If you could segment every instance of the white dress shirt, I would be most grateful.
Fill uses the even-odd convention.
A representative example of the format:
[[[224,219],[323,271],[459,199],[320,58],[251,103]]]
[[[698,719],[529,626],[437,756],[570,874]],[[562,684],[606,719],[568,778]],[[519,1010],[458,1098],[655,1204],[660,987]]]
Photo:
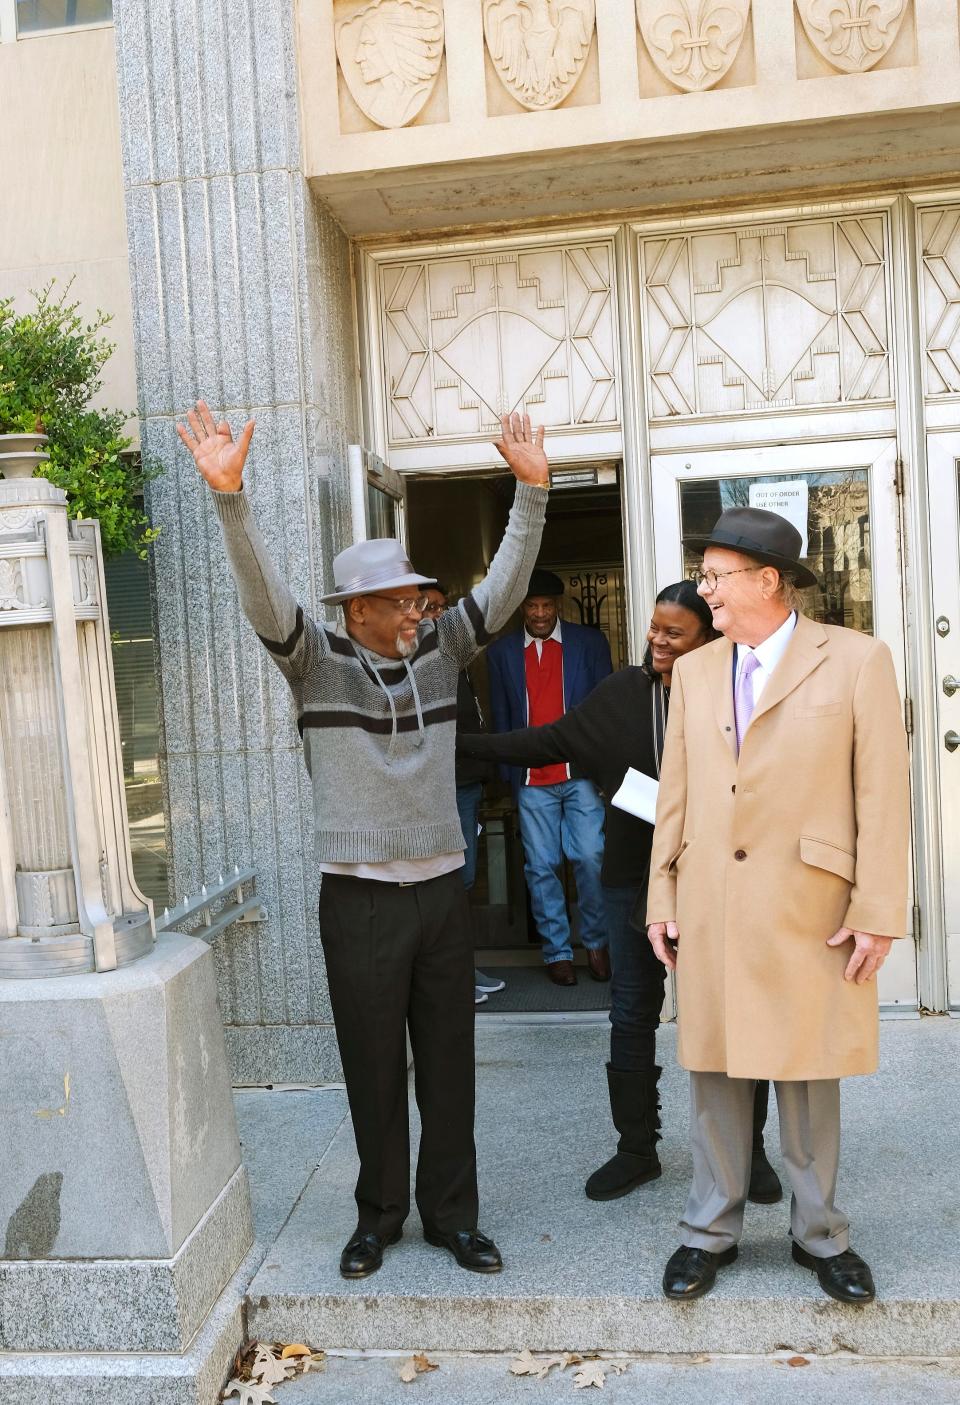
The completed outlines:
[[[787,648],[797,623],[797,614],[793,611],[779,628],[771,635],[754,648],[739,643],[736,647],[736,669],[738,678],[745,658],[751,654],[756,656],[758,664],[752,675],[753,706],[756,707],[763,690]]]

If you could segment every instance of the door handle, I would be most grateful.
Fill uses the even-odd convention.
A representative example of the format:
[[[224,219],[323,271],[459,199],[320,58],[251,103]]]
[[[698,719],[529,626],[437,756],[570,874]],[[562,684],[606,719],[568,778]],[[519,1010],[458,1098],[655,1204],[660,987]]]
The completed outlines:
[[[948,751],[953,752],[957,750],[960,745],[960,734],[955,730],[949,730],[944,737],[944,745]]]
[[[947,674],[943,679],[942,684],[943,691],[946,696],[951,697],[960,689],[960,683],[955,676]]]

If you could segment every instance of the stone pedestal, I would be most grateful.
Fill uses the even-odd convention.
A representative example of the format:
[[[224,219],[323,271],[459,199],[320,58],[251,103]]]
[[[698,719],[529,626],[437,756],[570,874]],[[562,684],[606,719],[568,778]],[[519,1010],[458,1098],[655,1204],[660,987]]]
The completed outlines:
[[[197,939],[167,934],[149,955],[127,968],[105,973],[0,983],[0,1079],[5,1105],[0,1202],[0,1235],[5,1236],[0,1268],[0,1351],[28,1353],[183,1353],[188,1349],[253,1242],[249,1193],[238,1140],[210,949]]]

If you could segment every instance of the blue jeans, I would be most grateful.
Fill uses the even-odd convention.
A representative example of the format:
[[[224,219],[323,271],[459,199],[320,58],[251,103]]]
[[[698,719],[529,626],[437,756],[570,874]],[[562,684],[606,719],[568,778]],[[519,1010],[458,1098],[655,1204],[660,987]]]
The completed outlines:
[[[656,1036],[664,999],[666,968],[656,957],[645,933],[630,926],[630,916],[645,897],[646,883],[639,885],[602,888],[608,925],[612,974],[610,1019],[611,1027],[610,1064],[616,1071],[627,1072],[649,1071],[656,1063]]]
[[[533,914],[542,942],[544,961],[548,964],[573,958],[570,930],[559,872],[564,856],[571,862],[576,880],[582,946],[590,950],[607,946],[607,929],[600,875],[603,853],[604,808],[591,781],[579,779],[546,786],[522,786],[519,795],[519,821],[525,856],[525,873]]]
[[[461,872],[464,886],[468,892],[475,883],[478,842],[478,815],[483,789],[482,782],[475,782],[470,784],[456,787],[456,802],[465,844],[464,859],[464,866]]]

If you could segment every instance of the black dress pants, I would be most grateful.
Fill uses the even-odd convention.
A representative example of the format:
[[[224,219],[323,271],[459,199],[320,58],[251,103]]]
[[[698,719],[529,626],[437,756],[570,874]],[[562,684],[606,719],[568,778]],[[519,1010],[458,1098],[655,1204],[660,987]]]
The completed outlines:
[[[410,1167],[405,1033],[409,1029],[414,1061],[415,1095],[422,1120],[416,1179],[416,1202],[425,1228],[446,1232],[477,1228],[478,1202],[474,1130],[474,1005],[472,936],[467,898],[459,869],[431,880],[407,885],[328,874],[322,880],[319,914],[333,1013],[360,1163],[356,1193],[359,1231],[388,1237],[402,1225],[410,1209]]]

